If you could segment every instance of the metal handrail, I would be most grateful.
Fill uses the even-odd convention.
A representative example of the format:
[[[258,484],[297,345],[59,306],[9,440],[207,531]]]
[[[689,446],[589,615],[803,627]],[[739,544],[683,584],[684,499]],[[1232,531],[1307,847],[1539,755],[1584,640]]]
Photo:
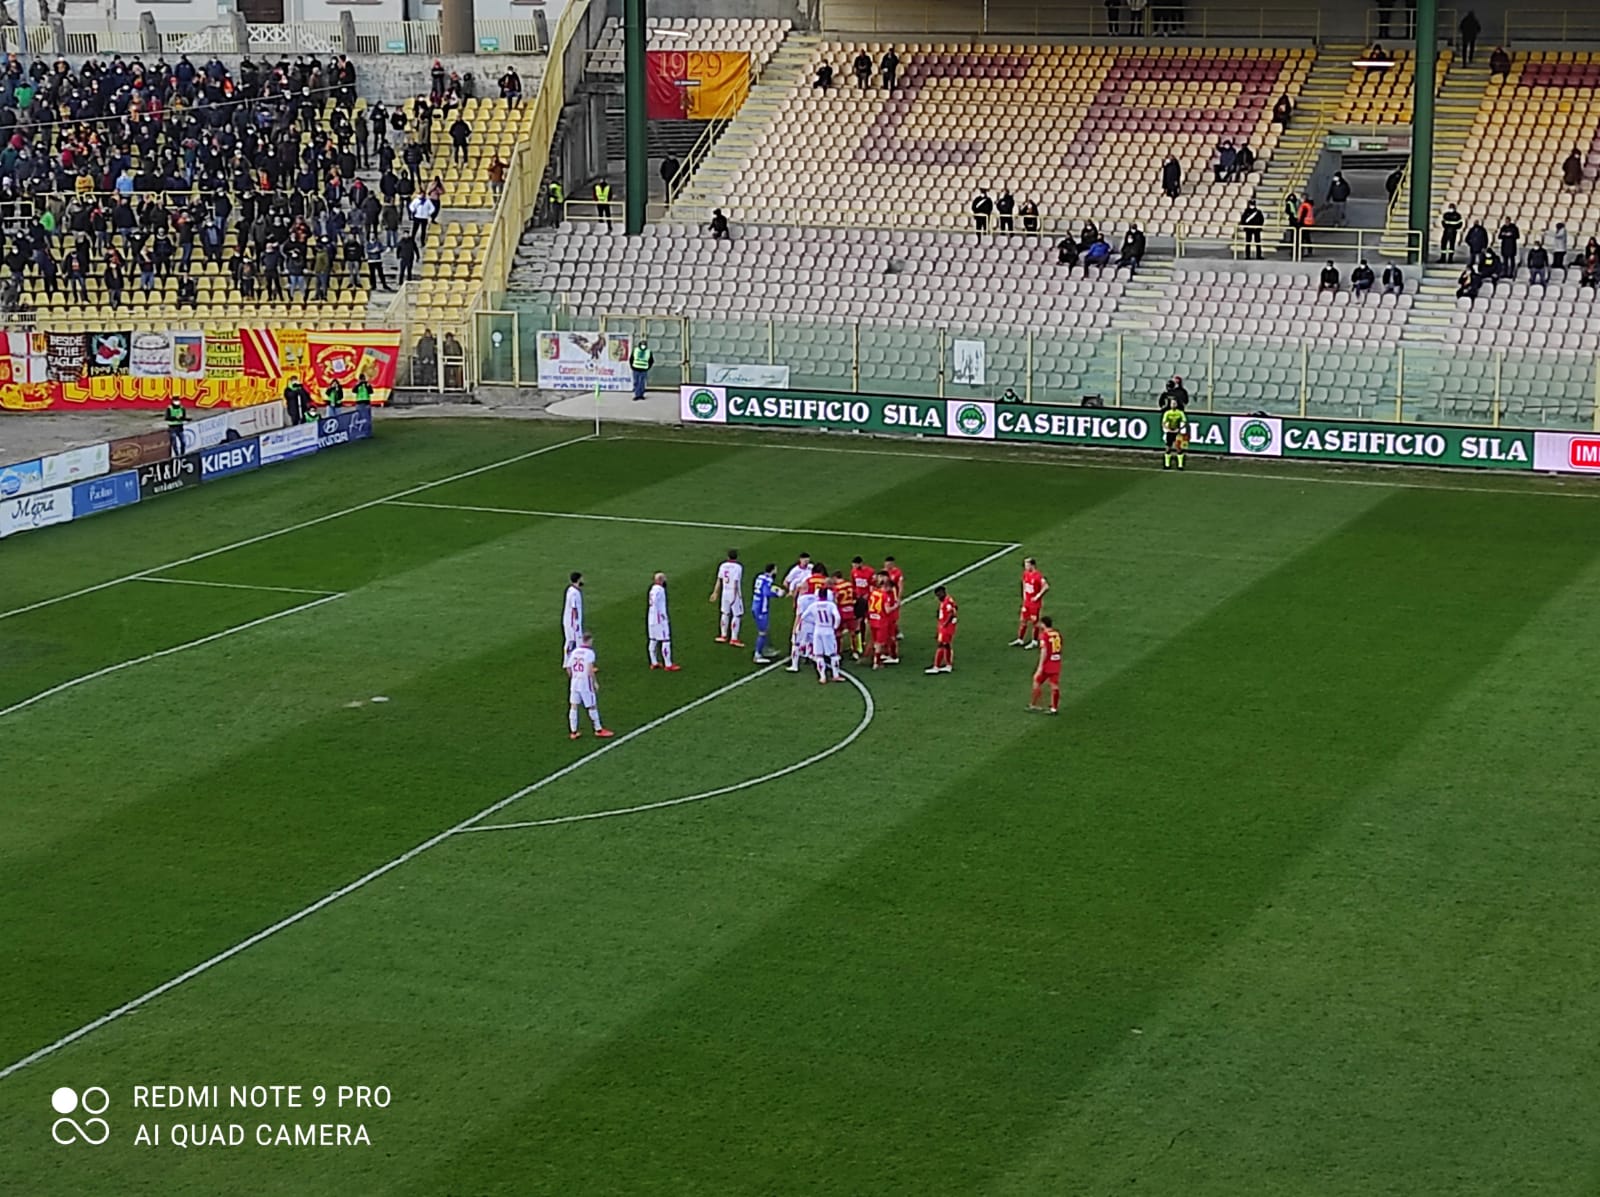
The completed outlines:
[[[743,101],[736,101],[730,97],[717,114],[708,121],[705,128],[685,155],[666,198],[669,211],[686,190],[692,177],[708,157],[726,129],[742,109]],[[749,60],[749,80],[745,99],[759,83],[760,67],[753,55]]]
[[[1182,15],[1182,31],[1175,36],[1199,39],[1211,38],[1322,41],[1321,13],[1317,6],[1284,8],[1257,6],[1176,6],[1156,4],[1146,10],[1141,31],[1134,31],[1132,15],[1123,5],[1116,31],[1112,29],[1102,5],[1070,6],[1036,0],[991,0],[980,6],[952,6],[933,0],[833,0],[822,8],[822,31],[827,34],[869,34],[891,36],[1030,36],[1134,39],[1166,29],[1156,15]]]
[[[1509,5],[1505,11],[1502,45],[1509,46],[1516,42],[1524,43],[1555,42],[1600,42],[1600,11],[1593,7],[1573,9],[1522,9]]]

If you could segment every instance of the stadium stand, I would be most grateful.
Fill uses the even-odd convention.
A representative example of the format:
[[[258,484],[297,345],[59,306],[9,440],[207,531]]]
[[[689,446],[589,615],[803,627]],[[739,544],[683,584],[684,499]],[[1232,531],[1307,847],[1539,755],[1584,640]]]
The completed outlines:
[[[1405,49],[1390,50],[1393,66],[1386,68],[1353,67],[1342,99],[1335,113],[1335,122],[1342,124],[1399,126],[1412,122],[1415,67],[1415,54]],[[1453,60],[1453,51],[1447,47],[1440,51],[1436,69],[1436,96],[1444,84]]]
[[[1151,331],[1184,336],[1243,338],[1286,344],[1303,339],[1362,348],[1393,345],[1399,341],[1414,299],[1412,294],[1384,295],[1375,290],[1363,296],[1353,295],[1347,284],[1338,292],[1320,292],[1315,271],[1281,272],[1216,271],[1184,267],[1174,272],[1158,303]]]
[[[1219,50],[1172,46],[1137,48],[915,43],[894,46],[901,62],[899,91],[887,98],[878,83],[862,91],[850,75],[850,64],[861,49],[878,61],[890,42],[827,42],[820,49],[807,78],[795,82],[785,106],[733,175],[722,204],[736,222],[970,228],[969,204],[977,187],[1008,188],[1019,198],[1037,201],[1049,228],[1092,218],[1103,225],[1137,221],[1151,234],[1224,240],[1279,139],[1269,111],[1278,94],[1295,95],[1311,64],[1312,50],[1258,48]],[[1251,147],[1255,171],[1232,182],[1215,183],[1211,170],[1223,138]],[[1161,163],[1169,152],[1182,164],[1182,194],[1173,201],[1161,194]],[[815,89],[810,78],[823,61],[834,66],[835,87]]]

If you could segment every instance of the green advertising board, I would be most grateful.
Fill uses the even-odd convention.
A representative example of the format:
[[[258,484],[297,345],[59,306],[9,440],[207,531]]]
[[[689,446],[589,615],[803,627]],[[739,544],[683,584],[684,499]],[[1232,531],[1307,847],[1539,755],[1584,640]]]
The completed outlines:
[[[1159,412],[1129,408],[1085,408],[1054,405],[1002,404],[984,400],[932,399],[716,386],[686,386],[680,389],[680,417],[685,424],[705,423],[1049,445],[1157,450],[1163,443]],[[1189,413],[1190,451],[1252,457],[1468,468],[1533,470],[1535,433],[1528,431],[1426,425]]]

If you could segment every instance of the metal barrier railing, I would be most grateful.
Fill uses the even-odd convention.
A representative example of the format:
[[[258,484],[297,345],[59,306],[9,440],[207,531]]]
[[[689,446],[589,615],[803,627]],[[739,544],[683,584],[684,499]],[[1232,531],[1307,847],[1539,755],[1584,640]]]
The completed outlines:
[[[1115,24],[1103,5],[1065,5],[1037,0],[988,0],[981,4],[951,4],[944,0],[831,0],[822,7],[822,31],[828,34],[929,35],[1030,36],[1104,38],[1163,35],[1242,40],[1322,40],[1321,14],[1316,5],[1289,7],[1151,4],[1138,16],[1121,4]]]
[[[1183,376],[1195,411],[1264,409],[1280,415],[1426,422],[1503,427],[1600,427],[1600,356],[1590,353],[1406,344],[1352,346],[1305,340],[1288,343],[1232,336],[1111,332],[1092,340],[1080,332],[959,325],[894,326],[880,321],[789,319],[729,320],[601,310],[581,315],[559,300],[530,312],[501,307],[492,313],[503,330],[498,381],[527,387],[537,385],[536,333],[543,329],[622,331],[647,335],[657,358],[653,386],[704,383],[708,363],[787,368],[791,388],[928,397],[997,397],[1008,388],[1029,402],[1075,404],[1092,395],[1109,407],[1149,407],[1173,373]],[[972,385],[956,381],[953,358],[956,341],[983,343],[984,383]]]
[[[1366,9],[1364,43],[1369,46],[1375,42],[1400,43],[1415,41],[1415,10],[1408,8],[1401,0],[1385,6]],[[1460,15],[1456,9],[1440,7],[1437,18],[1437,39],[1440,43],[1454,44]]]
[[[1600,8],[1593,6],[1571,9],[1524,9],[1508,4],[1504,18],[1502,45],[1541,43],[1600,43]]]

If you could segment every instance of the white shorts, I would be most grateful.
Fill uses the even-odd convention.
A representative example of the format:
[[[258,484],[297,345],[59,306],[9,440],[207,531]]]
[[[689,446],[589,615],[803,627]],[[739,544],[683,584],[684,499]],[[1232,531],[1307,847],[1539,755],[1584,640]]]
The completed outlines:
[[[736,592],[731,594],[725,591],[721,597],[720,610],[723,615],[743,615],[744,610],[742,599],[742,595]]]
[[[647,629],[648,639],[657,642],[671,641],[670,623],[663,623],[649,622]]]
[[[821,659],[829,658],[839,655],[837,637],[833,631],[819,629],[814,632],[812,640],[812,652],[815,657]]]
[[[587,707],[597,705],[594,690],[590,687],[573,685],[569,687],[569,704]]]

